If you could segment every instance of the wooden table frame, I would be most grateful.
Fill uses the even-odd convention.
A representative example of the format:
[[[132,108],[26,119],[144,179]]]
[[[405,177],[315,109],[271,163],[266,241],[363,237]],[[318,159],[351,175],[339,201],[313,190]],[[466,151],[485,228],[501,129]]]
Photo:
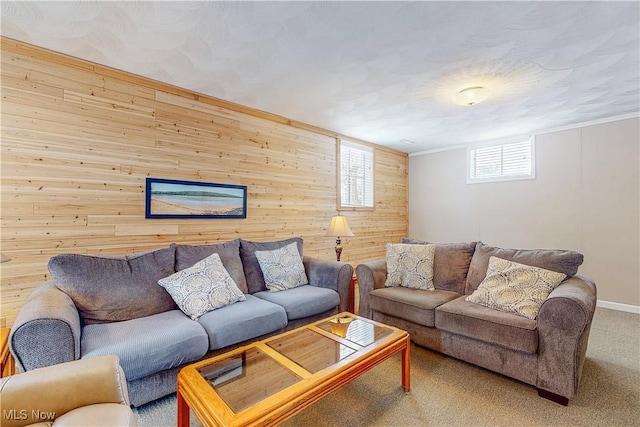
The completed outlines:
[[[251,344],[203,361],[187,366],[180,371],[177,381],[177,427],[189,427],[190,408],[205,427],[214,426],[259,426],[278,425],[311,405],[333,391],[353,380],[394,355],[400,352],[402,365],[401,380],[405,392],[410,392],[410,341],[408,332],[345,312],[317,322]],[[299,382],[282,390],[235,414],[196,369],[214,361],[238,354],[250,348],[258,348],[302,378]],[[351,342],[315,326],[332,318],[348,316],[390,329],[392,333],[339,362],[314,374],[307,371],[267,345],[271,341],[306,328],[326,336],[343,344],[353,346]]]

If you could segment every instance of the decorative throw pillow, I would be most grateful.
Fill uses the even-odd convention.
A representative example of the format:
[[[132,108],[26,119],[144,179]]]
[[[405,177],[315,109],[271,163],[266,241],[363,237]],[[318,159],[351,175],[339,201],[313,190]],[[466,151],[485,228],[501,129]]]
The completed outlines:
[[[249,294],[253,294],[258,292],[267,290],[262,272],[261,267],[255,255],[255,251],[267,251],[277,249],[295,242],[297,246],[301,259],[303,255],[303,240],[298,237],[284,240],[264,242],[256,242],[240,239],[240,255],[242,262]]]
[[[491,256],[486,277],[479,286],[466,300],[475,303],[502,311],[519,315],[531,319],[535,319],[542,304],[549,295],[565,278],[565,274],[514,262]]]
[[[210,245],[180,245],[172,244],[175,248],[175,271],[179,271],[192,266],[207,257],[214,253],[218,253],[225,268],[243,293],[248,293],[248,289],[242,262],[240,258],[240,238],[227,242]]]
[[[294,242],[280,248],[268,251],[256,251],[255,255],[258,261],[263,274],[265,284],[268,290],[274,292],[280,291],[297,287],[308,283],[303,263],[297,248],[297,244]]]
[[[158,284],[167,290],[176,303],[183,312],[195,320],[204,314],[215,309],[245,300],[246,298],[224,267],[218,253],[214,253],[191,267],[180,271],[168,277],[159,280]]]
[[[494,256],[499,258],[564,274],[569,277],[575,275],[584,258],[582,254],[574,251],[568,250],[532,249],[534,250],[520,249],[509,249],[494,247],[478,242],[470,264],[466,283],[465,294],[470,294],[477,289],[480,284],[486,276],[490,257]]]
[[[433,280],[435,289],[457,292],[461,294],[465,294],[465,289],[470,263],[476,247],[476,241],[469,243],[435,243],[434,267]],[[409,238],[403,238],[401,243],[406,244],[430,244],[430,242]]]
[[[387,244],[386,248],[387,272],[387,278],[385,282],[385,287],[394,287],[399,286],[417,289],[428,290],[434,290],[433,277],[433,272],[435,248],[435,244],[416,245],[412,244]]]

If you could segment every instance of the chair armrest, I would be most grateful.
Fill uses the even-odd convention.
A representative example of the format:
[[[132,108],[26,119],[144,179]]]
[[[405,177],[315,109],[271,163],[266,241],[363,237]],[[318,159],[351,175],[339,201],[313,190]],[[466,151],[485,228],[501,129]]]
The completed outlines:
[[[79,359],[80,355],[80,338],[81,330],[79,313],[70,297],[59,289],[51,282],[46,282],[35,289],[22,307],[11,329],[9,340],[10,350],[21,372]]]
[[[369,318],[372,318],[372,312],[371,314],[369,293],[375,289],[383,288],[387,277],[387,269],[386,258],[359,264],[356,269],[356,273],[358,282],[359,296],[360,300],[359,305],[359,315]]]
[[[347,263],[335,261],[331,261],[304,256],[303,261],[310,285],[332,289],[339,293],[340,299],[339,312],[348,311],[351,297],[350,285],[353,274],[353,267]]]
[[[555,289],[551,293],[540,309],[537,318],[539,341],[538,376],[537,387],[569,399],[574,398],[581,375],[586,352],[591,324],[597,301],[597,290],[594,282],[584,277],[578,276],[572,276],[564,281]]]
[[[114,403],[129,406],[129,402],[125,376],[115,355],[104,356],[79,360],[55,365],[3,378],[0,383],[2,413],[6,414],[16,410],[18,416],[11,419],[3,419],[3,425],[8,422],[7,427],[27,425],[43,421],[34,417],[38,414],[51,414],[48,419],[57,418],[75,409],[93,404]]]

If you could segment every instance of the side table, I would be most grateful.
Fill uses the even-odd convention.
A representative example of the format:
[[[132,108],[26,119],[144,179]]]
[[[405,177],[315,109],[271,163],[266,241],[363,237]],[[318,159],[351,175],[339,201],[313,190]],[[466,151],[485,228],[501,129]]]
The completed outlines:
[[[0,377],[3,377],[15,374],[15,362],[9,350],[9,338],[10,328],[1,328],[0,333],[0,350],[1,360],[0,373]]]
[[[356,290],[358,282],[357,281],[357,277],[355,273],[354,271],[354,273],[351,280],[350,287],[350,292],[349,311],[354,314],[357,314],[355,310],[356,304]]]

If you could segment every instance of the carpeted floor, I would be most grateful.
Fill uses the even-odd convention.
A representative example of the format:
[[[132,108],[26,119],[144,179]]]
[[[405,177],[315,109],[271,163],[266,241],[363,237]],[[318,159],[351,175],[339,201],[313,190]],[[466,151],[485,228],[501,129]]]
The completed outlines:
[[[538,397],[534,387],[417,346],[412,345],[411,378],[411,393],[404,393],[400,383],[400,356],[395,356],[287,421],[283,426],[568,426],[640,426],[640,315],[598,308],[593,322],[583,374],[577,397],[566,407]],[[174,426],[176,422],[176,399],[173,395],[138,408],[139,426],[144,427]],[[201,426],[192,413],[191,426]]]

